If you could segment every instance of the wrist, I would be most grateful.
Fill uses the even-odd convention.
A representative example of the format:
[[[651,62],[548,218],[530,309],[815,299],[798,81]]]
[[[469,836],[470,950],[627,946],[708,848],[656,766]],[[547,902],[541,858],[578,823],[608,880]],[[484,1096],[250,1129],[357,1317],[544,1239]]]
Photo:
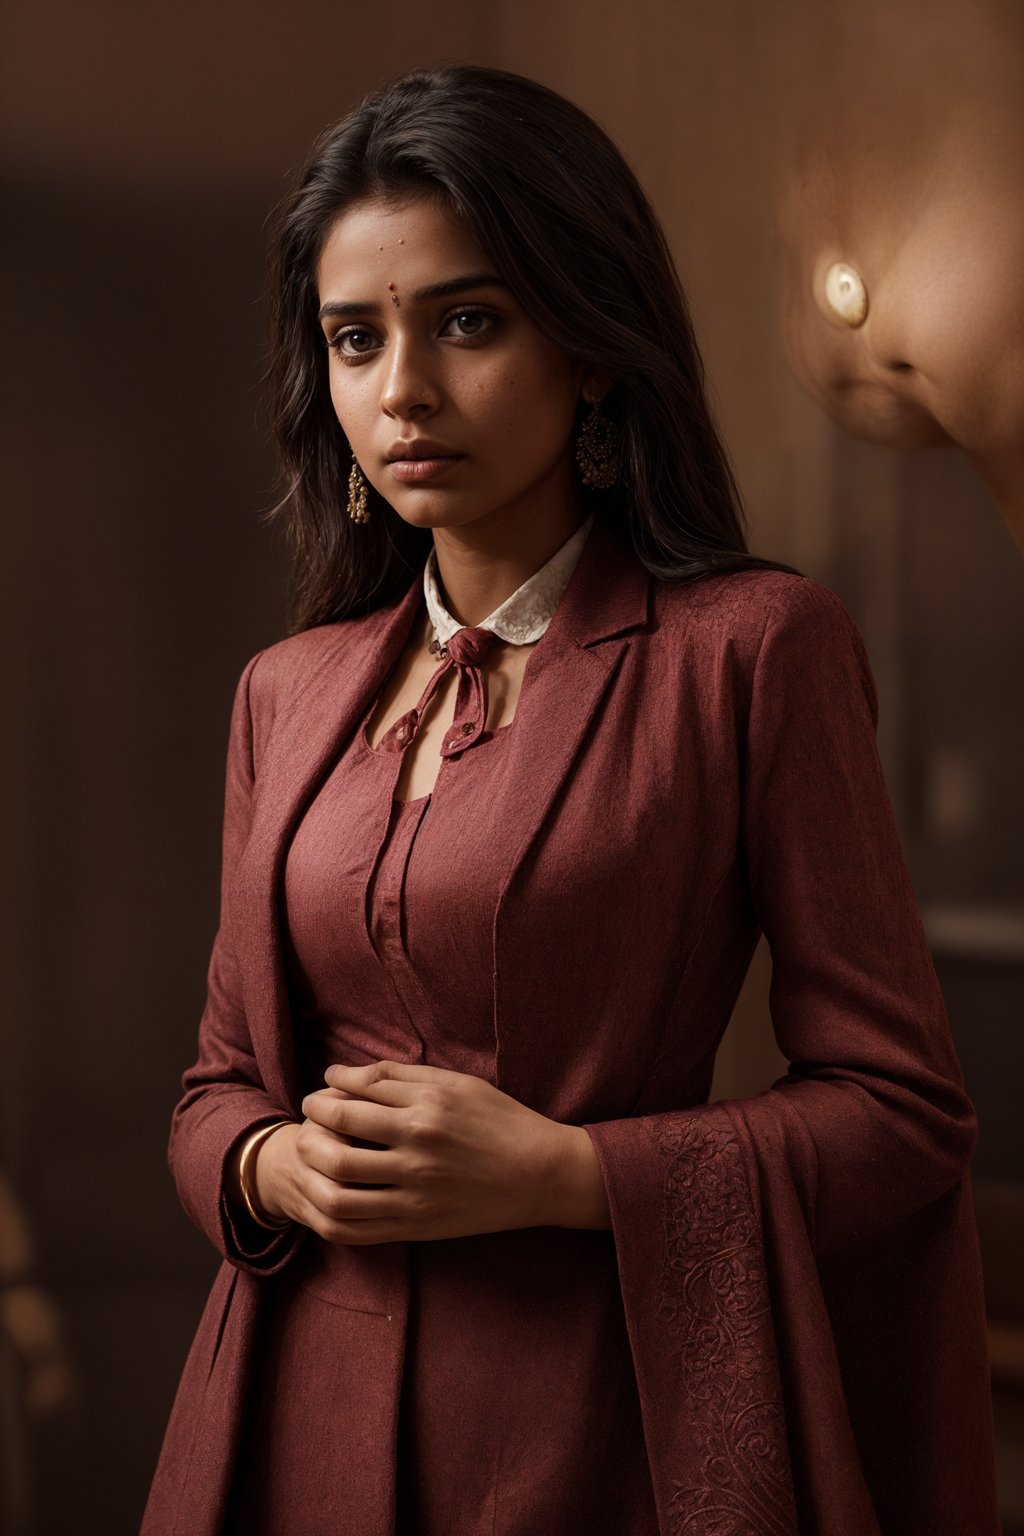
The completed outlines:
[[[583,1127],[559,1124],[559,1137],[547,1184],[550,1195],[549,1213],[544,1224],[591,1230],[610,1229],[612,1224],[603,1177],[592,1141]]]
[[[256,1224],[267,1230],[282,1230],[290,1224],[290,1218],[274,1197],[272,1182],[265,1177],[273,1161],[263,1155],[269,1143],[277,1138],[277,1134],[295,1122],[283,1119],[268,1125],[259,1127],[241,1143],[233,1165],[233,1191],[238,1202]]]
[[[292,1219],[282,1203],[281,1192],[286,1182],[282,1177],[282,1170],[290,1148],[301,1127],[297,1121],[285,1121],[276,1126],[274,1132],[257,1148],[253,1159],[250,1186],[256,1207],[274,1221]]]

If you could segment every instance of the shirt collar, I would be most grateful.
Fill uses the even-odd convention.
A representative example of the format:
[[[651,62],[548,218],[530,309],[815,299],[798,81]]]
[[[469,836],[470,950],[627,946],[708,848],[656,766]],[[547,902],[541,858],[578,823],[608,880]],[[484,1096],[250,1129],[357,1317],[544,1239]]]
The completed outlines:
[[[488,629],[509,643],[520,645],[538,640],[545,632],[578,561],[594,520],[593,512],[544,565],[475,627]],[[437,577],[436,549],[432,547],[424,569],[424,593],[428,612],[436,639],[443,646],[462,626],[448,613],[441,600]]]

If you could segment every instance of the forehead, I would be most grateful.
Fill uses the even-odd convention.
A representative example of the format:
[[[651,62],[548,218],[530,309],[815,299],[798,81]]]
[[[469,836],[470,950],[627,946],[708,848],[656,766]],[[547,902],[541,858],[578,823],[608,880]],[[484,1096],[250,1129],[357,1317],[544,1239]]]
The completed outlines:
[[[401,287],[416,288],[490,266],[480,246],[462,223],[433,198],[427,197],[399,201],[368,200],[355,204],[336,219],[325,240],[318,263],[317,276],[321,300],[342,299],[355,283],[368,296],[367,284],[386,287],[392,282]]]

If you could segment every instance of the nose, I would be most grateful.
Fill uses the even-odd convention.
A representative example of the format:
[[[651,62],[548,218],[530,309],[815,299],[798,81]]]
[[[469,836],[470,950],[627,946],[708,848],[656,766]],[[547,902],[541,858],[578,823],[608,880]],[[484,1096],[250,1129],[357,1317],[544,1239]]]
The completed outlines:
[[[439,389],[428,361],[413,339],[399,337],[394,340],[382,384],[380,407],[387,416],[399,419],[407,419],[432,414],[439,404]]]

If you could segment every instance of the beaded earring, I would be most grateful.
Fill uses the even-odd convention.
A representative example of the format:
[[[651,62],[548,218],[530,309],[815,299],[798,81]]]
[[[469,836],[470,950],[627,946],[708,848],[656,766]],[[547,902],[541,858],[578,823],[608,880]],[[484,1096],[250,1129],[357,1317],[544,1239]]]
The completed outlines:
[[[368,485],[354,456],[353,458],[348,484],[348,515],[357,525],[366,523],[371,519],[368,507]]]
[[[581,425],[576,446],[576,459],[583,483],[589,488],[607,490],[618,484],[621,478],[621,464],[619,452],[620,430],[602,411],[600,401],[594,401],[590,412]]]

